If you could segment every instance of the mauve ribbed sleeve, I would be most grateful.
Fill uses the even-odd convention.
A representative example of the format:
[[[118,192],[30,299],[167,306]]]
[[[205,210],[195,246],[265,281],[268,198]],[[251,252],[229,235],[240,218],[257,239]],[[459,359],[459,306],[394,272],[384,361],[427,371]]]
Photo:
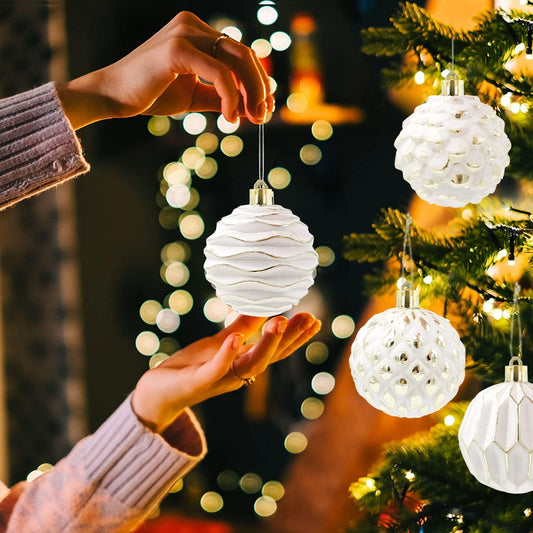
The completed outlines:
[[[183,411],[165,433],[164,438],[148,430],[136,417],[131,409],[131,395],[95,433],[79,442],[67,457],[60,461],[52,471],[41,476],[31,483],[27,483],[9,518],[7,533],[52,533],[65,532],[90,533],[126,533],[139,524],[155,505],[161,501],[171,487],[193,467],[207,452],[203,433],[196,419],[190,410]]]
[[[35,89],[0,100],[0,210],[23,199],[43,191],[89,170],[89,166],[84,158],[79,141],[62,109],[54,84],[51,82]]]

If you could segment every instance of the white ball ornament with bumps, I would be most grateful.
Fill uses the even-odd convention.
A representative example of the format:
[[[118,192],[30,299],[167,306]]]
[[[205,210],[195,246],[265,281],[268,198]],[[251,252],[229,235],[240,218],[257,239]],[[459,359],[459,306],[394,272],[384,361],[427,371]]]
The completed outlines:
[[[414,112],[403,123],[403,128],[394,144],[397,150],[395,165],[403,174],[404,178],[421,198],[433,204],[450,207],[462,207],[469,203],[479,203],[483,198],[492,193],[503,177],[505,168],[510,162],[508,153],[512,145],[504,131],[504,121],[497,116],[493,108],[481,102],[477,96],[464,94],[464,84],[453,71],[442,84],[442,94],[430,96],[424,104],[417,106]]]
[[[456,331],[446,319],[431,311],[418,307],[418,293],[409,282],[397,291],[397,306],[375,315],[360,329],[353,343],[349,363],[357,391],[372,405],[390,415],[399,417],[416,418],[435,412],[452,400],[465,376],[465,349]]]

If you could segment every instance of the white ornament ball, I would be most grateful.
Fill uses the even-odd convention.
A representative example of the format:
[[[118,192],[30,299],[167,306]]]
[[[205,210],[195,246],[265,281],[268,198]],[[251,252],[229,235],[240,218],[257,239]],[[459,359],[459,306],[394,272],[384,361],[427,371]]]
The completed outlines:
[[[415,418],[435,412],[452,400],[465,376],[465,349],[457,332],[446,319],[429,310],[413,307],[395,307],[373,316],[359,331],[352,346],[349,362],[357,391],[373,406],[392,416]]]
[[[497,116],[493,108],[481,102],[477,96],[469,95],[450,96],[433,95],[423,104],[418,106],[403,123],[403,129],[393,144],[397,150],[395,165],[403,174],[404,178],[421,198],[433,204],[450,207],[462,207],[469,203],[479,203],[483,198],[492,193],[503,177],[505,168],[510,162],[508,153],[512,145],[504,131],[504,121]]]
[[[533,491],[533,384],[530,383],[526,381],[510,381],[491,386],[480,392],[471,402],[465,414],[459,430],[459,442],[462,455],[469,470],[478,481],[497,490],[514,494],[519,494]]]
[[[207,280],[213,285],[219,298],[225,303],[240,313],[255,316],[272,316],[286,311],[299,302],[313,283],[318,260],[318,256],[313,247],[313,237],[304,223],[288,209],[278,205],[240,205],[229,215],[222,218],[217,224],[215,232],[206,241],[205,253],[206,259],[204,266]]]

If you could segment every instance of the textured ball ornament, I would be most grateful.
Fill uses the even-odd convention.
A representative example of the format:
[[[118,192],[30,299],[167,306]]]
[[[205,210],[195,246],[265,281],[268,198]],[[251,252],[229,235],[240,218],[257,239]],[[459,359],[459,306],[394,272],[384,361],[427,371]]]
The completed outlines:
[[[313,237],[304,223],[288,209],[273,204],[273,193],[261,179],[251,191],[250,205],[241,205],[217,223],[216,230],[207,240],[204,252],[206,257],[204,266],[207,279],[213,286],[219,299],[240,313],[255,316],[272,316],[286,311],[299,302],[313,283],[319,256],[313,248]]]
[[[446,319],[429,310],[418,308],[418,292],[410,285],[397,291],[397,306],[375,315],[360,329],[353,343],[349,363],[357,391],[373,406],[392,416],[411,418],[417,418],[439,410],[454,397],[465,376],[465,349],[456,331]]]
[[[508,153],[512,145],[504,131],[504,121],[497,116],[493,108],[481,102],[477,96],[464,95],[463,82],[453,73],[442,83],[442,94],[430,96],[426,102],[418,107],[403,123],[403,128],[394,144],[396,150],[395,167],[402,171],[404,178],[421,198],[433,204],[450,207],[462,207],[469,203],[479,203],[483,198],[492,193],[503,177],[505,168],[510,162]]]
[[[533,491],[533,385],[527,381],[527,367],[520,365],[506,366],[506,381],[483,390],[474,398],[468,407],[459,430],[459,442],[462,455],[469,470],[478,481],[494,489],[508,493],[517,494]]]

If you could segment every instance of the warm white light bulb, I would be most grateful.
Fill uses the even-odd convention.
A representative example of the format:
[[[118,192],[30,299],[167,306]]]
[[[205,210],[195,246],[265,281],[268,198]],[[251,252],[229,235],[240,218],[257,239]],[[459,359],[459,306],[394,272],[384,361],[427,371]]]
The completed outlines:
[[[420,85],[424,83],[425,81],[425,75],[423,71],[419,70],[420,71],[417,71],[414,77],[414,80],[416,84]]]

